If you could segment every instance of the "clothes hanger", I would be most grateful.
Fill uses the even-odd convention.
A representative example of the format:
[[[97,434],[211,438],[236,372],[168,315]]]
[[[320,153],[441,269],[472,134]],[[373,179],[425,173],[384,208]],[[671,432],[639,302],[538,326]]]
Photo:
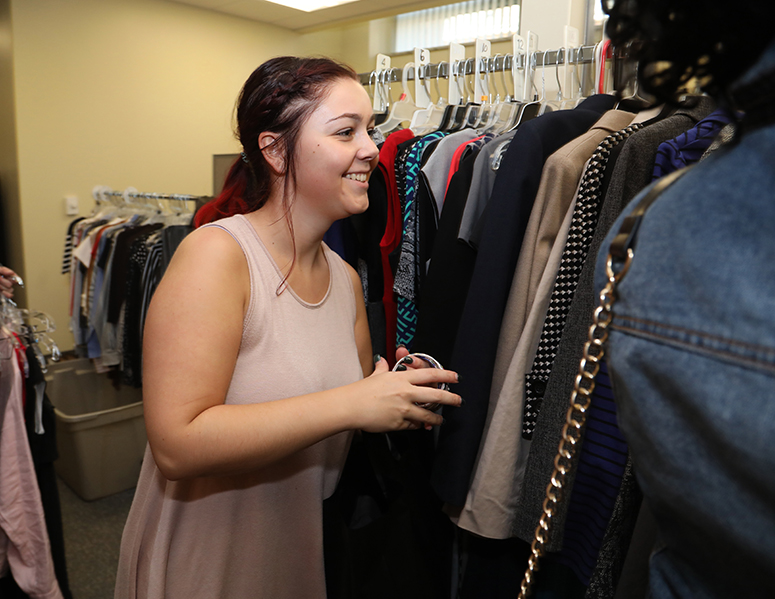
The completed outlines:
[[[633,85],[631,95],[623,97],[616,103],[615,108],[632,112],[639,112],[647,109],[653,106],[653,103],[640,95],[639,90],[639,65],[637,62],[634,67],[634,74],[632,79]],[[629,48],[629,44],[625,49],[625,53]]]
[[[21,311],[13,300],[0,294],[0,336],[2,339],[0,342],[0,351],[3,359],[9,359],[13,354],[13,349],[18,346],[18,341],[10,332],[21,335],[23,331],[24,321]],[[17,274],[12,280],[20,287],[24,288],[24,282]]]
[[[569,59],[570,49],[566,49],[565,47],[561,47],[558,53],[555,72],[558,86],[558,95],[557,99],[558,105],[558,110],[573,108],[575,105],[575,100],[570,96],[566,97],[560,81],[559,71],[560,61],[560,57],[559,53],[562,52],[563,60],[563,65],[566,69],[569,68]],[[571,74],[571,86],[572,84],[572,72]],[[573,93],[571,89],[571,95]]]
[[[506,68],[507,62],[510,57],[509,55],[502,55],[503,65],[500,70],[504,91],[503,100],[497,85],[493,80],[493,88],[495,91],[495,99],[493,102],[487,122],[480,126],[481,133],[495,132],[498,126],[503,124],[503,113],[510,110],[511,98],[509,91],[509,87],[506,81]],[[497,54],[492,60],[492,69],[491,73],[494,74],[498,69],[498,59],[501,54]]]
[[[22,335],[24,322],[20,310],[14,301],[0,294],[0,324],[4,328],[18,335]],[[15,340],[12,335],[12,346],[17,346]],[[3,347],[8,343],[3,341]]]
[[[381,91],[380,95],[384,109],[387,116],[391,107],[392,99],[390,92],[390,82],[394,69],[385,69],[378,75],[378,84]]]
[[[526,56],[525,65],[526,70],[530,64],[529,70],[525,73],[526,79],[529,79],[529,86],[525,85],[523,101],[520,105],[519,109],[515,115],[514,119],[507,131],[514,130],[524,123],[538,115],[541,105],[537,98],[527,102],[527,95],[534,90],[538,91],[534,81],[535,72],[537,65],[537,52],[533,52],[530,56]]]
[[[384,97],[381,92],[379,77],[379,74],[376,69],[371,71],[369,75],[368,86],[371,90],[372,105],[375,105],[377,97],[379,96],[379,108],[375,110],[375,124],[378,124],[384,121],[387,116],[387,109],[386,109]]]
[[[447,103],[440,90],[438,82],[442,70],[440,65],[449,63],[441,62],[437,68],[437,76],[434,81],[438,99],[436,103],[432,103],[425,109],[421,109],[416,111],[413,116],[409,127],[415,135],[424,135],[438,130],[444,116]],[[430,70],[422,66],[423,70],[423,82],[426,87],[427,94],[430,96]]]
[[[513,39],[513,55],[505,55],[503,68],[501,72],[505,93],[504,101],[498,106],[495,117],[489,130],[498,135],[502,134],[510,130],[518,120],[520,111],[525,102],[525,88],[527,61],[524,40],[521,36],[515,35]],[[520,77],[520,83],[518,87],[516,74],[522,61],[523,65],[523,73]],[[506,75],[507,65],[511,78],[511,85],[506,80]],[[494,170],[497,170],[497,166],[493,166]]]
[[[476,70],[473,68],[476,59],[471,58],[466,61],[466,70],[463,77],[466,84],[466,88],[468,92],[467,101],[461,124],[460,129],[471,128],[477,122],[480,106],[480,104],[476,103],[473,79]],[[468,72],[468,61],[470,61],[471,67],[472,80],[469,87],[468,79],[465,76]]]
[[[504,58],[504,67],[501,73],[505,93],[503,101],[498,103],[492,120],[490,126],[486,128],[486,131],[492,132],[498,136],[508,130],[520,109],[521,102],[512,96],[510,90],[514,90],[514,71],[516,67],[517,57],[507,55]],[[511,59],[511,68],[508,69],[512,79],[510,86],[506,79],[506,64],[509,58]]]
[[[463,104],[464,91],[463,84],[461,80],[461,70],[465,60],[456,60],[450,64],[449,71],[449,76],[452,80],[457,90],[457,95],[460,99],[458,104],[448,103],[445,109],[441,124],[439,125],[438,130],[446,132],[450,132],[454,130],[455,123],[458,110]]]
[[[466,76],[469,70],[473,73],[473,59],[469,58],[459,62],[456,75],[456,82],[461,93],[461,103],[455,106],[450,115],[450,121],[445,130],[448,132],[453,132],[461,130],[465,128],[468,111],[471,104],[471,100],[473,93],[469,88],[468,82]],[[465,102],[462,101],[465,97]]]
[[[583,84],[581,77],[579,73],[579,66],[581,62],[581,57],[583,46],[579,46],[577,50],[576,60],[572,74],[575,74],[576,80],[578,84],[577,93],[575,100],[575,106],[577,106],[585,99],[584,95]]]
[[[108,219],[118,214],[121,208],[120,204],[113,199],[111,187],[98,185],[92,189],[92,196],[95,201],[95,205],[90,216],[93,219]]]
[[[375,128],[386,136],[391,132],[397,129],[405,122],[409,122],[418,108],[412,99],[408,84],[408,76],[410,68],[414,68],[414,63],[410,62],[405,65],[402,70],[402,93],[400,98],[393,105],[386,121]]]
[[[500,102],[500,96],[497,89],[497,85],[493,83],[491,86],[492,80],[491,76],[495,71],[496,58],[501,55],[495,55],[497,56],[486,59],[484,72],[485,74],[484,78],[480,79],[487,99],[482,102],[478,112],[477,119],[473,127],[483,133],[482,129],[488,126],[494,118],[496,109],[496,104]],[[495,90],[496,99],[493,102],[493,95],[491,91],[491,87]]]
[[[130,213],[138,216],[143,219],[143,223],[147,225],[167,222],[166,218],[158,201],[158,194],[141,194],[135,187],[127,187],[122,193],[122,197],[124,201],[126,210]],[[151,205],[150,200],[155,198],[152,196],[156,196],[156,205]]]
[[[541,84],[541,92],[540,107],[538,115],[540,116],[548,112],[553,112],[556,108],[556,102],[548,100],[546,96],[546,83],[545,79],[546,71],[546,58],[549,52],[550,51],[544,51],[542,59]],[[558,85],[559,83],[559,76],[558,78]]]
[[[24,322],[20,336],[23,337],[25,344],[32,349],[34,355],[44,373],[48,372],[47,371],[48,362],[43,350],[47,353],[53,362],[58,362],[61,358],[61,352],[56,344],[47,333],[50,331],[56,330],[49,316],[38,312],[37,314],[43,316],[48,323],[46,330],[36,330],[35,325],[29,323],[29,315],[23,315]],[[27,310],[21,310],[23,314]]]

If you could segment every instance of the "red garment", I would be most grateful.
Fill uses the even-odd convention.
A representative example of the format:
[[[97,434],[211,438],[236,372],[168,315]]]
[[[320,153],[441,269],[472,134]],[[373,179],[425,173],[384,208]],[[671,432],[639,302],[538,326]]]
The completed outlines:
[[[457,148],[453,154],[444,196],[446,196],[452,177],[457,171],[459,168],[460,161],[467,145],[483,138],[486,135],[481,135],[463,143]]]
[[[380,247],[383,275],[384,290],[383,299],[386,321],[386,337],[388,341],[385,350],[385,357],[392,368],[395,361],[395,348],[389,347],[390,341],[396,339],[397,305],[393,290],[394,275],[389,262],[389,254],[395,250],[401,242],[402,226],[401,212],[396,180],[395,167],[395,161],[398,145],[413,138],[414,134],[408,129],[403,129],[389,134],[380,151],[378,167],[383,173],[387,189],[387,222],[385,232],[380,242]]]

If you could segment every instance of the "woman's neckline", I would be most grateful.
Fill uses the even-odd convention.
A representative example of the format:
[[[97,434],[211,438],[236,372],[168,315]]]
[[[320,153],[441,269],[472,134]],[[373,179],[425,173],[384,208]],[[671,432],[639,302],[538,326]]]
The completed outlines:
[[[327,253],[327,246],[325,242],[321,242],[323,250],[323,256],[326,262],[328,269],[329,277],[327,289],[323,297],[318,302],[310,302],[301,297],[291,286],[288,282],[282,283],[282,289],[281,293],[289,292],[295,300],[303,306],[312,309],[318,308],[322,306],[330,296],[333,284],[333,271],[330,259]],[[244,214],[238,214],[237,216],[241,218],[253,233],[263,251],[272,265],[278,277],[278,282],[282,281],[284,276],[282,271],[258,232],[249,219]]]

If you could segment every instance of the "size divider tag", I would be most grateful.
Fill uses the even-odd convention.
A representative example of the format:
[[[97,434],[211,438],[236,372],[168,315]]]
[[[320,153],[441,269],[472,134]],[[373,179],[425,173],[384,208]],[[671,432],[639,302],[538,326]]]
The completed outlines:
[[[489,87],[486,79],[487,73],[488,61],[491,55],[491,41],[477,38],[476,41],[475,68],[474,102],[478,103],[489,102]]]
[[[512,40],[512,78],[514,86],[513,93],[513,98],[517,101],[525,102],[525,78],[519,74],[519,68],[520,63],[526,67],[527,63],[526,46],[524,38],[518,34],[514,34]]]

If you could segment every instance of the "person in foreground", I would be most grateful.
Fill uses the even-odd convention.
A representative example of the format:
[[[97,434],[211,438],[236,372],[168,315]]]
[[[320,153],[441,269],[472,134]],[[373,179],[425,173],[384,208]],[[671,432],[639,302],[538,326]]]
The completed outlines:
[[[646,212],[638,229],[632,262],[617,287],[608,357],[622,432],[627,437],[638,482],[658,527],[658,540],[650,559],[649,591],[652,598],[686,598],[775,597],[775,352],[775,41],[771,0],[753,0],[733,5],[721,0],[615,0],[604,3],[610,14],[607,30],[615,45],[638,42],[642,85],[661,99],[669,99],[692,75],[723,105],[740,116],[735,138],[668,187]],[[598,255],[596,286],[601,290],[606,280],[606,256],[625,216],[640,202],[638,196],[612,228]]]
[[[198,228],[180,245],[153,299],[144,332],[143,363],[144,408],[149,445],[122,541],[115,597],[167,599],[201,597],[314,599],[326,596],[322,548],[322,500],[334,492],[347,450],[351,430],[392,431],[440,425],[441,417],[414,404],[423,402],[460,406],[460,396],[436,387],[458,381],[454,372],[430,368],[391,372],[383,358],[374,366],[361,284],[356,272],[321,242],[332,222],[366,210],[368,181],[379,154],[370,137],[373,116],[369,98],[352,69],[328,59],[284,57],[268,60],[250,75],[237,102],[237,134],[244,150],[227,177],[222,195],[197,215]]]

